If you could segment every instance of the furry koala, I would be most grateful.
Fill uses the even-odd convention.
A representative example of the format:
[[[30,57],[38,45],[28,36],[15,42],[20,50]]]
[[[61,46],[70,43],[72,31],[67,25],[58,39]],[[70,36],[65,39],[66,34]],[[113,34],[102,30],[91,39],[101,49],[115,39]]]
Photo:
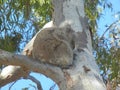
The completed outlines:
[[[26,46],[23,52],[23,54],[31,57],[37,60],[40,60],[40,62],[56,65],[56,66],[67,67],[67,66],[72,64],[73,60],[73,53],[74,43],[73,36],[74,38],[73,31],[72,32],[71,28],[67,27],[50,27],[48,28],[44,28],[36,34],[33,38]]]

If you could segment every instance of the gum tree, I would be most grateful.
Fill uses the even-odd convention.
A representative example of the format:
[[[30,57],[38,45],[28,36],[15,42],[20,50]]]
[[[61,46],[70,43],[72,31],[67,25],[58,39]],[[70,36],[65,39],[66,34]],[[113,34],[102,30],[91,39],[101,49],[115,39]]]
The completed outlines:
[[[92,53],[91,34],[90,34],[88,22],[87,18],[85,17],[84,6],[84,1],[82,0],[52,0],[53,8],[54,11],[53,14],[52,22],[47,24],[43,29],[43,31],[38,32],[35,36],[28,44],[26,53],[27,53],[31,50],[30,55],[26,56],[22,55],[14,54],[1,50],[0,51],[0,63],[8,66],[2,70],[0,77],[0,86],[2,86],[12,81],[14,81],[20,78],[21,77],[27,77],[30,72],[31,71],[38,72],[43,74],[49,77],[57,83],[60,89],[61,90],[106,90],[106,86],[105,86],[99,73],[99,70]],[[65,68],[61,66],[61,61],[59,66],[59,64],[55,65],[53,64],[54,62],[53,61],[49,62],[49,61],[44,63],[42,62],[43,60],[38,57],[34,59],[35,52],[34,47],[37,43],[38,42],[33,42],[38,38],[39,40],[39,33],[43,32],[43,36],[44,35],[44,30],[46,30],[46,28],[49,29],[53,28],[62,30],[61,31],[62,35],[64,34],[65,40],[63,41],[64,38],[58,37],[56,39],[56,36],[51,39],[56,40],[66,43],[64,44],[70,46],[72,45],[71,51],[73,55],[72,55],[71,59],[66,59],[67,61],[71,60],[70,63],[72,60],[72,63],[65,64]],[[72,42],[68,44],[69,39],[71,42],[71,37],[72,38]],[[67,29],[68,29],[67,32],[63,31]],[[62,45],[60,48],[63,50]],[[65,37],[67,35],[70,37]],[[32,56],[32,58],[27,56],[31,56]],[[54,36],[52,32],[51,32],[53,36],[50,37]],[[59,49],[59,45],[57,48]],[[54,43],[51,44],[54,45]],[[33,49],[34,53],[32,51]],[[58,60],[59,62],[59,57]],[[59,32],[58,35],[59,36]]]

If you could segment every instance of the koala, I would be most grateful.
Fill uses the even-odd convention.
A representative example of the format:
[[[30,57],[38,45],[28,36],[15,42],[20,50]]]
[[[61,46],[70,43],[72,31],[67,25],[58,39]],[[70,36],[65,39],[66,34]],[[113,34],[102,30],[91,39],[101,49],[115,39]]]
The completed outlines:
[[[66,66],[72,65],[73,61],[73,57],[74,41],[74,36],[73,32],[70,27],[51,27],[47,28],[44,28],[36,34],[33,38],[26,46],[23,52],[23,55],[26,55],[31,57],[35,59],[35,60],[39,60],[41,62],[50,64],[63,67],[68,67]]]

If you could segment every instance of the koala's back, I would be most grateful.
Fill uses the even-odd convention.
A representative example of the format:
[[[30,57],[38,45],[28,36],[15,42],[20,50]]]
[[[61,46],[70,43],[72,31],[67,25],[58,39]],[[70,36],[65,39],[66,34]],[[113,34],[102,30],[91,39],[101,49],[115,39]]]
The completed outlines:
[[[64,66],[62,67],[72,64],[73,54],[72,49],[69,44],[66,40],[66,36],[63,35],[65,34],[59,34],[59,37],[56,32],[57,32],[56,30],[60,29],[58,28],[49,28],[47,29],[48,28],[44,29],[38,33],[36,37],[33,45],[33,49],[32,54],[33,54],[33,58],[41,60],[41,62],[48,63],[60,66]],[[59,31],[58,33],[60,33]],[[60,37],[62,38],[59,38]]]

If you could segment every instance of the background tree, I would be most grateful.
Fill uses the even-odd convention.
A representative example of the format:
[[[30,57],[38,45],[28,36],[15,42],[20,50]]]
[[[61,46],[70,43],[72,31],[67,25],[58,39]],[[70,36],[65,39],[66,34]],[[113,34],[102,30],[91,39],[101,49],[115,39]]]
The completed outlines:
[[[109,81],[112,85],[112,89],[115,90],[116,88],[120,83],[119,80],[120,82],[120,69],[119,65],[120,63],[118,55],[119,53],[119,21],[120,19],[118,18],[109,25],[108,26],[106,22],[106,31],[105,29],[101,36],[100,36],[98,32],[97,34],[98,26],[97,22],[102,16],[104,19],[104,15],[102,11],[108,9],[110,9],[112,13],[113,10],[114,12],[114,8],[112,7],[112,3],[106,0],[102,1],[103,2],[97,1],[91,2],[90,0],[86,0],[87,2],[85,5],[85,9],[88,19],[89,17],[90,23],[89,22],[90,26],[91,30],[92,28],[93,36],[93,44],[95,57],[102,73],[101,74],[105,83],[107,84]],[[115,12],[117,13],[114,15],[119,17],[119,12]],[[87,6],[91,6],[90,8]]]
[[[20,0],[22,1],[10,0],[4,1],[6,0],[2,1],[0,6],[1,8],[0,13],[1,11],[1,20],[0,18],[1,24],[1,42],[6,43],[1,45],[0,46],[1,48],[8,51],[13,52],[17,51],[18,54],[20,50],[21,51],[26,42],[28,42],[39,29],[40,28],[48,21],[51,19],[52,15],[53,8],[49,0],[41,0],[39,1],[35,0],[28,1]],[[103,5],[104,8],[106,8],[106,6],[110,8],[111,6],[111,4],[103,1],[104,2],[102,2],[95,0],[94,1],[86,0],[85,3],[85,10],[86,14],[89,19],[89,25],[92,31],[93,39],[94,42],[93,43],[95,50],[95,55],[98,63],[100,67],[103,71],[102,76],[103,74],[103,79],[106,75],[110,75],[109,76],[110,81],[113,81],[113,85],[117,86],[118,85],[120,80],[119,62],[119,46],[118,44],[119,40],[120,39],[115,37],[118,36],[119,32],[116,32],[120,29],[118,28],[119,21],[118,23],[119,20],[109,26],[106,26],[109,28],[105,31],[110,31],[110,37],[108,41],[108,38],[103,37],[104,35],[101,37],[99,37],[96,33],[96,28],[97,26],[96,19],[99,19],[100,15],[100,14],[97,8],[97,5]],[[11,47],[8,47],[7,43],[11,45]],[[108,73],[109,71],[113,72],[109,74]],[[21,35],[24,33],[24,34],[22,37]],[[17,42],[12,42],[14,40]],[[115,66],[118,65],[118,67]],[[110,42],[113,41],[112,43]],[[104,44],[104,48],[103,46]]]

